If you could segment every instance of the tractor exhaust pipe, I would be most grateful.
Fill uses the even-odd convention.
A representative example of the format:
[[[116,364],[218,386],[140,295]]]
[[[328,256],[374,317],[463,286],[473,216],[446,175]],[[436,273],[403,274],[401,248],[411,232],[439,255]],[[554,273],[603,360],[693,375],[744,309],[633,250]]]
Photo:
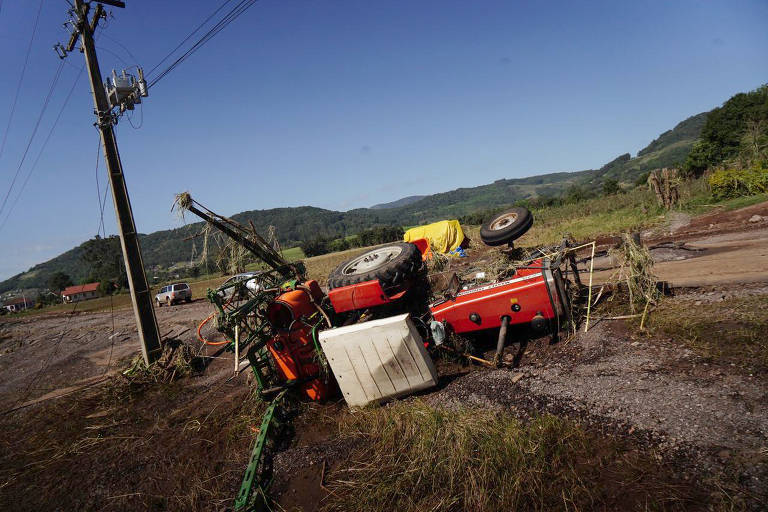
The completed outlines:
[[[506,342],[507,335],[510,317],[505,315],[501,319],[501,324],[499,332],[496,351],[493,362],[495,367],[500,367],[502,362],[503,352]]]

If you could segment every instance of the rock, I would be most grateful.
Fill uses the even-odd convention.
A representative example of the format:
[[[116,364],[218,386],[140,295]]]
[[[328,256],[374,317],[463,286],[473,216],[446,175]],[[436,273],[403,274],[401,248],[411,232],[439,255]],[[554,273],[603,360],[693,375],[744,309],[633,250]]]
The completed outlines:
[[[753,215],[753,216],[749,218],[748,222],[753,223],[759,222],[763,220],[764,219],[762,216],[758,215]]]

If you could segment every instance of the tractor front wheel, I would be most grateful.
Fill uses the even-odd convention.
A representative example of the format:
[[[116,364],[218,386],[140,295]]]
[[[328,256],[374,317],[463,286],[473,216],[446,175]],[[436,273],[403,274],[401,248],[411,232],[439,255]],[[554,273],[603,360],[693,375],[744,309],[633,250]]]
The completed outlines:
[[[328,282],[330,289],[338,288],[378,279],[382,287],[389,287],[398,285],[419,272],[422,266],[421,254],[414,244],[403,242],[397,242],[373,249],[342,263],[329,275]]]
[[[494,216],[482,225],[480,232],[481,239],[486,245],[493,246],[497,246],[510,243],[520,237],[528,231],[533,223],[533,217],[530,211],[523,207],[515,207]]]

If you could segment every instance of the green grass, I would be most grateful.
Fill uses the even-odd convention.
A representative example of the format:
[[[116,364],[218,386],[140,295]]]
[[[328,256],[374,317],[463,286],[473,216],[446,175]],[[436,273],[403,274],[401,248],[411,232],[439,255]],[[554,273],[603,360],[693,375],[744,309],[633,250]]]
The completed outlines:
[[[727,299],[720,302],[695,306],[689,301],[665,300],[648,318],[647,326],[651,334],[668,336],[710,361],[734,365],[750,373],[766,373],[768,369],[768,295],[753,296]]]
[[[297,246],[298,247],[293,247],[283,250],[282,253],[284,258],[290,261],[294,261],[306,258],[301,247]]]
[[[717,202],[713,201],[710,197],[705,195],[697,197],[685,206],[684,210],[689,213],[696,215],[712,212],[716,208],[729,211],[750,206],[763,202],[768,201],[768,194],[760,194],[756,195],[739,197]]]
[[[577,203],[533,210],[535,222],[533,228],[520,239],[519,245],[530,247],[558,243],[565,234],[576,240],[584,241],[608,235],[617,235],[623,232],[648,229],[664,224],[670,213],[681,211],[695,215],[711,212],[714,207],[730,210],[741,208],[768,200],[768,195],[764,194],[742,197],[718,202],[713,199],[707,187],[705,178],[684,182],[680,187],[680,205],[678,209],[668,212],[659,207],[653,194],[645,187],[638,187],[623,194],[591,199]]]
[[[420,401],[404,401],[384,408],[364,409],[348,416],[341,426],[341,436],[353,442],[354,449],[348,459],[336,466],[326,479],[330,493],[324,503],[324,510],[408,511],[613,510],[666,509],[681,508],[699,499],[698,490],[675,481],[667,469],[652,460],[652,453],[632,452],[616,440],[589,434],[574,422],[549,415],[538,416],[523,424],[510,414],[485,408],[452,410],[434,408]]]
[[[604,235],[615,235],[625,231],[649,228],[664,222],[664,213],[657,205],[653,194],[645,188],[636,188],[626,193],[613,196],[595,198],[576,203],[537,209],[533,211],[535,222],[533,228],[520,239],[519,245],[527,247],[559,243],[566,234],[576,240],[588,240]]]

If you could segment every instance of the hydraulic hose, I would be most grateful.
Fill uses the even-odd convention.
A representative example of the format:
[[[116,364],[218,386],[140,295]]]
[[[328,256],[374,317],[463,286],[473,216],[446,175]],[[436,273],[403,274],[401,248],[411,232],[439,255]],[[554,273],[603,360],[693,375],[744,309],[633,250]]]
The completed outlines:
[[[212,346],[219,346],[231,343],[231,341],[225,338],[225,340],[221,341],[210,341],[203,337],[201,333],[202,327],[206,324],[215,316],[215,312],[210,315],[204,320],[200,323],[197,329],[197,337],[199,341],[207,345]]]

